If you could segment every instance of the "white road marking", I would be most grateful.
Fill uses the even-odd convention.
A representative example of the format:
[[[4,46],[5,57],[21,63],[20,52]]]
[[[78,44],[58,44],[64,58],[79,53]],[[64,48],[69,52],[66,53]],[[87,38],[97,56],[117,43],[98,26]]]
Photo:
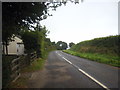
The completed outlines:
[[[111,90],[109,88],[104,85],[94,78],[87,73],[81,69],[79,68],[78,70],[91,79],[98,84],[104,88],[108,90]]]
[[[63,56],[60,54],[59,54],[56,50],[56,52],[59,56]]]
[[[70,61],[63,57],[61,58],[65,59],[69,64],[72,64]]]
[[[87,73],[81,69],[79,67],[68,60],[66,58],[62,57],[62,58],[70,64],[71,64],[78,69],[78,70],[91,79],[99,85],[107,90],[111,90],[109,88],[101,83],[93,77],[91,76]],[[61,54],[57,54],[60,55],[61,57]]]
[[[60,54],[57,55],[62,56]]]
[[[60,56],[61,56],[57,51],[56,53]]]
[[[76,65],[74,63],[73,66],[77,68],[78,69],[80,68]]]

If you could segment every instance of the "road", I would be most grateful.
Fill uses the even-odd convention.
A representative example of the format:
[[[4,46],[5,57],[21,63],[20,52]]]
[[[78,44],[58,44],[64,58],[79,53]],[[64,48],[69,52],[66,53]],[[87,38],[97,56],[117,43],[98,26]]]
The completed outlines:
[[[29,88],[107,88],[108,90],[114,88],[118,88],[118,71],[119,69],[115,67],[108,65],[99,63],[85,59],[75,56],[65,53],[61,51],[54,51],[49,54],[48,59],[46,63],[45,68],[41,71],[33,73],[30,79],[28,84]]]

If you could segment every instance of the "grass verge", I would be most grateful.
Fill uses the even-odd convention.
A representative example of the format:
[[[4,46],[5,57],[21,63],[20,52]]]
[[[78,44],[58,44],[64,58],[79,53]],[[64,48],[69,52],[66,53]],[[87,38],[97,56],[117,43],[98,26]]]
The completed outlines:
[[[69,50],[62,50],[65,52],[73,55],[78,56],[82,58],[85,58],[90,60],[95,61],[102,63],[108,64],[116,67],[120,67],[120,57],[118,56],[112,56],[103,54],[93,53],[84,53],[76,52]]]
[[[46,60],[42,59],[40,59],[40,58],[36,60],[31,63],[32,64],[22,69],[20,72],[22,75],[14,82],[12,82],[6,87],[11,88],[29,88],[27,86],[27,82],[29,78],[29,76],[24,76],[23,74],[25,73],[29,73],[26,75],[30,75],[28,74],[31,73],[35,71],[37,71],[43,69],[44,65]]]
[[[29,78],[23,77],[18,78],[15,82],[11,82],[7,87],[8,88],[28,88],[26,84],[28,79]]]
[[[43,69],[43,67],[45,63],[46,60],[40,59],[40,58],[32,62],[30,66],[28,66],[21,70],[22,73],[27,72],[32,72]]]

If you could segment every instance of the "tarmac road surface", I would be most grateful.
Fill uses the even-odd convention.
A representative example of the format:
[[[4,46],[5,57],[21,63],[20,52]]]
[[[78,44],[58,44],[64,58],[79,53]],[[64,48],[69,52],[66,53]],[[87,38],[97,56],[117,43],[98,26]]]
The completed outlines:
[[[102,88],[100,89],[104,88],[109,89],[107,90],[114,88],[118,88],[118,70],[120,70],[116,67],[115,67],[108,65],[99,63],[85,59],[75,56],[65,53],[61,51],[54,51],[49,54],[45,67],[42,71],[38,71],[32,74],[31,76],[28,84],[29,88]]]

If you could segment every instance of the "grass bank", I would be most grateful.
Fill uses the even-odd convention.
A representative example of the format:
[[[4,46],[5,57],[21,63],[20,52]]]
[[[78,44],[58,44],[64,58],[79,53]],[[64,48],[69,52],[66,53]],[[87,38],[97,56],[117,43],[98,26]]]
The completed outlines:
[[[15,82],[8,83],[10,84],[5,88],[29,88],[27,86],[27,82],[28,78],[24,77],[22,77],[18,78]]]
[[[31,63],[31,65],[24,67],[26,68],[21,69],[20,73],[21,73],[20,79],[19,77],[15,82],[11,82],[8,86],[8,88],[28,88],[27,85],[27,81],[29,80],[29,76],[30,74],[35,72],[36,71],[41,70],[45,67],[44,66],[46,60],[44,59],[38,58],[40,59],[37,59]],[[28,76],[24,76],[25,72],[27,75]]]
[[[46,60],[42,59],[40,59],[40,58],[36,60],[31,63],[32,64],[26,67],[21,70],[22,73],[27,72],[32,72],[43,69],[44,65]]]
[[[117,35],[113,36],[109,36],[105,37],[95,38],[90,40],[86,40],[78,43],[70,48],[70,50],[77,52],[88,53],[94,53],[105,54],[111,56],[119,56],[120,54],[120,48],[119,50],[120,44],[120,35]]]
[[[64,52],[74,55],[79,57],[88,59],[94,61],[96,61],[102,63],[108,64],[116,67],[120,67],[120,57],[118,56],[112,56],[103,54],[95,53],[82,53],[69,50],[64,50]]]

